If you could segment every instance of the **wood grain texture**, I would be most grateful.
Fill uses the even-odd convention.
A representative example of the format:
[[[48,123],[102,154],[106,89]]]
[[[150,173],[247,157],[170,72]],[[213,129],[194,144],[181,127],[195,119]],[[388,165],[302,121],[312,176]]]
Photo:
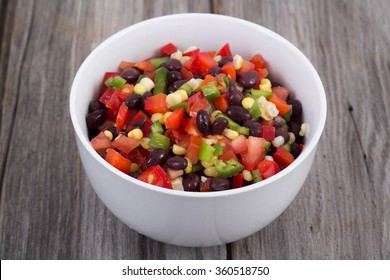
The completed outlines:
[[[0,102],[0,174],[1,184],[0,219],[0,259],[286,259],[390,259],[390,124],[390,56],[388,49],[390,42],[390,0],[335,1],[206,0],[200,1],[116,1],[110,0],[88,1],[0,0]],[[127,26],[146,19],[162,15],[183,12],[212,12],[244,18],[267,27],[283,36],[297,46],[309,58],[320,74],[326,90],[328,102],[328,118],[313,167],[302,189],[292,204],[277,220],[261,231],[247,238],[228,245],[208,248],[190,248],[168,245],[149,239],[126,227],[105,208],[92,189],[80,162],[68,111],[68,98],[72,80],[79,66],[91,50],[110,35]]]

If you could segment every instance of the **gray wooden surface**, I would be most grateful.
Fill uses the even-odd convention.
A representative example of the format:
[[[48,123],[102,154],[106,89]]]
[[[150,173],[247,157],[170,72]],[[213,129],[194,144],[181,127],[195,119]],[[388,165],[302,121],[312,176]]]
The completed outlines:
[[[0,183],[1,191],[0,214],[0,259],[9,259],[390,259],[390,51],[390,0],[320,1],[258,1],[252,0],[176,1],[52,0],[0,0],[0,111]],[[246,19],[262,25],[282,35],[298,47],[312,62],[322,78],[328,98],[328,118],[313,167],[300,193],[288,209],[273,223],[261,231],[247,238],[228,245],[208,248],[189,248],[172,246],[149,239],[126,227],[107,210],[94,193],[82,168],[76,147],[68,110],[68,101],[71,82],[78,68],[90,51],[111,34],[127,26],[145,19],[162,15],[182,12],[207,12],[224,14]]]

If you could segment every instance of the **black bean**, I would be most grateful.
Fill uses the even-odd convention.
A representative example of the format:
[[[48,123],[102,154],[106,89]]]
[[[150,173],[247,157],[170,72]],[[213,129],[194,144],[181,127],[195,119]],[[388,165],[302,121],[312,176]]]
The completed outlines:
[[[228,90],[230,93],[237,88],[236,87],[236,86],[234,82],[232,81],[230,81],[229,85]]]
[[[177,170],[185,170],[183,169],[187,168],[188,164],[187,160],[184,157],[180,156],[176,156],[168,158],[167,163],[167,164],[170,169]]]
[[[149,91],[145,92],[142,96],[141,105],[143,109],[145,106],[145,102],[148,97],[152,96],[152,93]]]
[[[177,90],[184,84],[189,80],[183,79],[183,80],[179,80],[174,82],[173,83],[169,88],[169,91],[172,92],[176,91]]]
[[[126,98],[125,103],[129,109],[137,108],[141,103],[142,99],[141,101],[142,97],[138,94],[134,93],[132,94]]]
[[[301,151],[298,144],[294,142],[295,143],[291,143],[290,145],[291,153],[294,157],[296,159],[298,157],[301,152]]]
[[[182,80],[182,74],[178,71],[170,71],[167,78],[169,83],[171,83],[171,84],[177,81]]]
[[[165,68],[166,68],[170,71],[180,71],[181,67],[182,69],[182,65],[181,62],[179,60],[175,59],[172,58],[165,62]]]
[[[107,111],[104,109],[100,109],[98,110],[97,110],[88,114],[86,118],[87,126],[89,129],[93,129],[98,127],[104,123],[106,119],[107,115]]]
[[[168,155],[168,151],[164,149],[159,148],[154,150],[148,155],[146,162],[146,165],[148,168],[152,166],[159,165],[163,165],[167,159]]]
[[[210,133],[211,129],[211,122],[207,111],[203,109],[202,109],[197,112],[196,121],[199,131],[204,135]]]
[[[226,112],[226,115],[234,121],[238,123],[238,124],[242,124],[245,121],[251,119],[250,113],[244,108],[242,106],[232,105],[233,106],[229,106]]]
[[[290,139],[290,137],[289,133],[279,128],[278,127],[275,131],[275,137],[281,136],[285,139],[284,140],[286,144]]]
[[[284,126],[285,126],[286,122],[282,117],[278,116],[277,115],[274,119],[273,118],[274,122],[276,128],[280,128]]]
[[[300,101],[296,99],[290,99],[286,102],[291,105],[292,105],[292,112],[291,117],[293,118],[297,118],[301,116],[302,114],[302,105]]]
[[[131,127],[134,128],[142,128],[140,129],[144,128],[144,127],[146,123],[146,118],[147,117],[143,116],[133,122],[131,123]]]
[[[214,122],[212,126],[212,133],[213,135],[222,134],[225,128],[226,129],[228,125],[228,121],[224,118],[217,118]]]
[[[256,84],[257,83],[259,78],[259,74],[254,70],[252,70],[240,75],[239,79],[239,83],[245,88],[253,88]]]
[[[272,87],[283,87],[280,83],[273,81],[271,81]]]
[[[248,128],[250,132],[249,133],[250,136],[259,137],[261,136],[261,124],[258,122],[254,120],[247,120],[243,123],[243,127],[244,126]]]
[[[189,191],[196,192],[200,191],[200,189],[201,181],[199,176],[193,173],[189,174],[183,179],[183,187],[185,191]]]
[[[230,92],[228,96],[228,100],[230,105],[241,105],[241,103],[244,97],[242,92],[240,90],[236,89],[235,89],[231,91]]]
[[[220,60],[218,62],[218,66],[221,67],[225,64],[229,62],[232,62],[233,61],[233,57],[231,56],[222,56]]]
[[[210,188],[214,191],[219,191],[228,190],[230,187],[230,182],[228,179],[219,177],[214,177],[216,178],[212,178],[210,182]]]
[[[99,101],[97,100],[92,100],[89,105],[88,112],[92,112],[96,111],[100,109],[104,109],[105,107],[105,105]]]
[[[299,133],[300,131],[301,123],[293,121],[290,121],[289,124],[289,131],[290,131],[294,134],[296,138],[299,138],[300,137]]]
[[[266,150],[266,155],[268,155],[273,156],[276,151],[276,149],[272,144],[269,149]]]
[[[127,80],[128,83],[135,83],[138,79],[141,73],[141,71],[136,68],[129,68],[125,70],[121,74],[123,78]]]
[[[209,71],[209,74],[213,76],[214,76],[218,75],[221,71],[221,68],[219,66],[215,65],[216,66],[212,66]]]

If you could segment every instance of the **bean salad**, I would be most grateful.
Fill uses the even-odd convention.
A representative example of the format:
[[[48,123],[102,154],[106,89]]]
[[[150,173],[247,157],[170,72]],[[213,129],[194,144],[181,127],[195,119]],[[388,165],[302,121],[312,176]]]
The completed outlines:
[[[110,164],[122,172],[147,183],[160,187],[184,191],[198,192],[221,191],[243,187],[271,177],[290,165],[299,155],[304,148],[304,136],[309,133],[309,126],[302,121],[302,103],[291,94],[288,89],[270,78],[266,59],[258,52],[248,59],[232,52],[228,42],[219,51],[203,50],[193,46],[181,51],[171,42],[159,48],[159,54],[145,60],[136,62],[120,61],[118,71],[104,73],[101,88],[89,105],[86,122],[92,147]]]

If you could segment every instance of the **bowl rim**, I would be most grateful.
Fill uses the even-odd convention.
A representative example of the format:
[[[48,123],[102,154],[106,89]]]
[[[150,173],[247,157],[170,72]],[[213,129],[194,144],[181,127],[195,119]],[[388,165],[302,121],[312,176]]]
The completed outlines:
[[[76,136],[80,142],[90,155],[111,172],[132,184],[139,185],[151,191],[163,194],[184,197],[197,197],[201,198],[224,197],[240,194],[265,187],[280,179],[295,170],[313,151],[316,147],[323,131],[325,124],[327,112],[327,107],[325,91],[321,80],[315,68],[309,60],[296,46],[280,35],[261,25],[242,19],[230,16],[214,14],[200,13],[181,13],[177,14],[167,15],[147,19],[129,26],[119,31],[107,38],[89,53],[82,63],[77,72],[72,83],[70,94],[69,103],[71,119]],[[157,24],[164,21],[177,20],[188,18],[189,16],[193,17],[197,17],[202,20],[213,18],[229,21],[235,24],[245,25],[252,28],[258,29],[262,32],[272,37],[277,41],[295,53],[306,67],[312,72],[315,83],[319,91],[318,93],[320,106],[318,124],[315,130],[310,131],[314,133],[310,142],[303,150],[297,159],[287,167],[271,177],[267,179],[241,188],[231,189],[225,191],[213,192],[189,192],[163,188],[152,185],[134,178],[118,170],[103,159],[92,147],[89,140],[85,137],[79,122],[77,121],[75,105],[77,101],[77,88],[79,83],[82,82],[81,75],[89,62],[94,59],[105,46],[118,39],[134,29],[151,24]]]

